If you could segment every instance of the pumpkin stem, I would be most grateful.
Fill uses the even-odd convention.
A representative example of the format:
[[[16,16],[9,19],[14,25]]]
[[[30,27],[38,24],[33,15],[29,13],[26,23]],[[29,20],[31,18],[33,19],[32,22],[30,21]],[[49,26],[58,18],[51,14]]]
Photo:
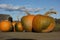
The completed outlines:
[[[30,14],[26,9],[25,12],[27,15],[31,15]]]
[[[45,16],[49,16],[47,15],[54,13],[52,14],[56,14],[56,12],[54,11],[49,12],[49,11],[45,13]]]

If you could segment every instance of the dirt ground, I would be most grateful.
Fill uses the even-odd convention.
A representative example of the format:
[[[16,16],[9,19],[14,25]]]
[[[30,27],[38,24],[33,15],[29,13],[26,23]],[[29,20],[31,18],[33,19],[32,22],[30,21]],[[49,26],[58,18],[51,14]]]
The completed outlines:
[[[0,40],[60,40],[60,32],[56,32],[46,33],[39,33],[27,32],[0,32]]]

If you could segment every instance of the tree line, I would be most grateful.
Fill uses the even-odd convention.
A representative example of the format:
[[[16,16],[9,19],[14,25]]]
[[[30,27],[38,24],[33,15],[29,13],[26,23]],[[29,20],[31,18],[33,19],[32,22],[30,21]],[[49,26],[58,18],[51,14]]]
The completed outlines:
[[[55,18],[55,22],[58,24],[60,24],[60,19]]]

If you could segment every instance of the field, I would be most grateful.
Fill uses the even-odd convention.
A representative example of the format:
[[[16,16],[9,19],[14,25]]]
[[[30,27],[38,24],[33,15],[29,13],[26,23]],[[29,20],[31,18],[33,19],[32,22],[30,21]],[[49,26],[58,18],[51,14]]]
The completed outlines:
[[[0,32],[0,40],[60,40],[60,32],[58,31],[54,32],[56,31],[48,33],[40,33],[28,32]],[[55,26],[59,27],[60,25],[58,24]],[[57,30],[59,29],[54,29]]]
[[[60,24],[56,24],[55,29],[52,31],[56,31],[54,32],[60,31]]]

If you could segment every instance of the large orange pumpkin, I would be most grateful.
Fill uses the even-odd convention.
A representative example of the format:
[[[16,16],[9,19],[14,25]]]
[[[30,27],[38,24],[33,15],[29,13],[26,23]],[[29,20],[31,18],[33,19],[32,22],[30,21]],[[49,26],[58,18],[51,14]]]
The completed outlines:
[[[23,30],[24,30],[22,25],[21,22],[17,22],[15,26],[15,30],[19,32],[23,32]]]
[[[12,30],[12,26],[10,21],[6,20],[4,20],[0,22],[0,30],[4,32],[7,32]]]
[[[57,12],[50,12],[46,13],[46,15],[37,15],[33,18],[32,27],[33,25],[33,30],[36,32],[49,32],[53,30],[55,26],[55,22],[54,18],[53,18],[49,16],[48,15],[48,14],[53,13],[57,14],[55,13]]]
[[[1,31],[1,28],[0,28]],[[1,27],[1,26],[0,26]]]
[[[28,12],[26,10],[26,14],[29,14],[27,16],[23,16],[21,19],[22,24],[24,29],[26,30],[24,31],[31,32],[32,30],[32,23],[34,16],[35,15],[32,15]]]

